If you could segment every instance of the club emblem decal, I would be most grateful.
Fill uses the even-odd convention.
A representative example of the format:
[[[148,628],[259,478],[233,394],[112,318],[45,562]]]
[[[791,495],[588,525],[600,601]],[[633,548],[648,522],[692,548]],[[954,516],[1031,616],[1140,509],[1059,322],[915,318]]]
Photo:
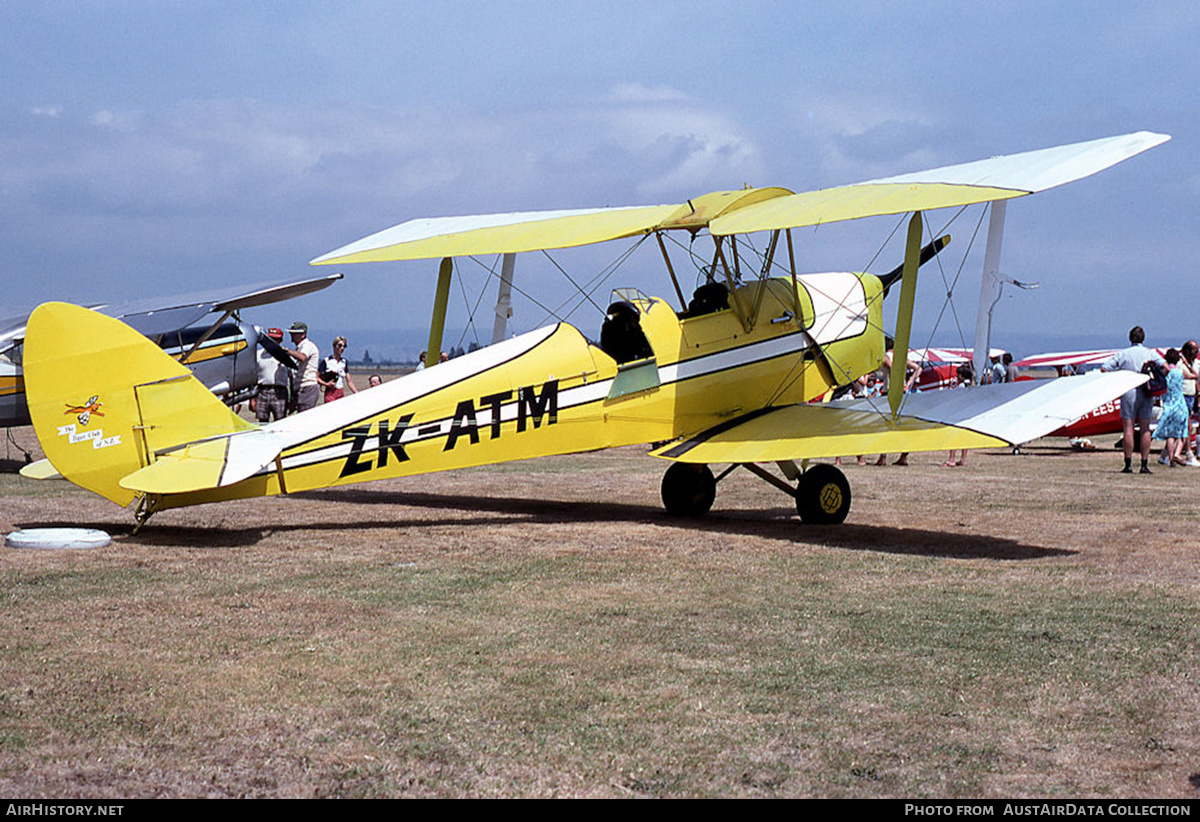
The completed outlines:
[[[98,395],[92,395],[85,404],[75,406],[68,404],[65,414],[77,414],[77,419],[80,426],[87,426],[92,415],[103,417],[104,413],[99,410],[103,404],[99,399]]]
[[[75,415],[77,422],[58,427],[57,432],[59,436],[66,436],[71,444],[83,442],[91,442],[93,449],[101,449],[121,444],[120,434],[105,437],[102,427],[80,432],[77,428],[86,428],[94,417],[105,417],[104,412],[100,410],[103,406],[98,395],[92,395],[85,404],[75,405],[67,404],[64,414]]]

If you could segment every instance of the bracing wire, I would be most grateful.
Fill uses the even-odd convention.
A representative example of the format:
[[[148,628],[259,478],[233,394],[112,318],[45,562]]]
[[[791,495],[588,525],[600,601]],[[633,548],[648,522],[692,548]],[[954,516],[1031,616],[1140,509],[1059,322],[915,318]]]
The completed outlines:
[[[940,257],[935,259],[946,291],[946,298],[927,340],[925,348],[929,347],[945,313],[947,307],[949,307],[964,347],[965,341],[952,300],[954,288],[960,278],[983,221],[985,209],[975,227],[970,240],[962,256],[952,281],[947,282],[945,271]],[[803,377],[809,367],[814,367],[816,360],[799,363],[780,379],[780,384],[772,395],[771,402],[775,401]],[[869,270],[884,248],[908,218],[902,216],[887,238],[883,241],[865,270]],[[948,219],[942,228],[935,233],[930,231],[930,236],[942,236],[968,208],[964,206]],[[829,357],[827,352],[823,352],[826,360],[834,371],[844,377],[849,377],[849,370]],[[922,219],[927,233],[929,229],[926,215],[922,214]],[[884,409],[876,407],[876,411],[882,415],[886,413]],[[839,305],[844,307],[840,300],[835,300]]]
[[[469,330],[473,334],[476,343],[480,343],[478,330],[473,321],[485,294],[485,287],[479,288],[479,293],[473,307],[470,303],[464,284],[465,277],[461,275],[461,270],[456,259],[454,264],[456,273],[460,275],[454,277],[458,284],[468,316],[467,323],[454,347],[461,347]],[[488,268],[489,272],[493,269]]]
[[[966,339],[953,302],[953,292],[962,274],[968,257],[981,229],[986,212],[986,208],[981,210],[979,219],[976,224],[952,281],[947,285],[944,270],[938,259],[938,268],[944,285],[946,289],[946,296],[938,315],[926,339],[925,349],[931,345],[947,309],[949,308],[962,347],[967,348]],[[946,225],[940,233],[944,232],[952,221],[967,210],[964,206]]]
[[[816,359],[795,363],[790,371],[781,377],[778,385],[772,394],[769,403],[773,403],[794,386],[796,382],[805,376],[809,368],[816,367]],[[907,215],[901,215],[886,238],[880,243],[864,270],[870,270],[883,251],[903,225],[907,222]],[[831,369],[845,378],[849,377],[849,369],[837,362],[825,352],[822,353]],[[840,307],[846,307],[840,298],[818,291],[823,296],[828,297]],[[870,309],[874,303],[867,303],[867,316],[870,317]],[[881,327],[876,330],[886,335],[886,330]],[[882,301],[884,295],[880,293],[876,299]],[[815,288],[815,284],[809,283],[808,288]]]
[[[593,295],[625,262],[645,241],[646,236],[642,236],[581,286],[546,250],[541,251],[554,267],[568,280],[578,293],[570,297],[554,309],[540,301],[525,289],[516,284],[512,284],[513,291],[519,294],[545,313],[539,321],[537,325],[545,324],[549,318],[561,322],[566,321],[583,305],[590,303],[602,314],[606,311],[593,299]],[[459,276],[459,285],[468,314],[468,328],[473,329],[478,342],[478,331],[474,325],[474,319],[485,296],[487,281],[481,286],[473,308],[463,284],[464,277]],[[500,275],[496,270],[494,262],[490,265],[474,256],[467,256],[471,261],[484,270],[489,279],[499,279]],[[467,329],[463,329],[458,345],[466,338]],[[578,303],[566,310],[577,298]]]
[[[649,235],[643,235],[634,243],[625,249],[612,261],[581,286],[554,260],[545,252],[547,258],[568,280],[576,289],[579,294],[569,297],[560,304],[552,316],[556,316],[563,321],[568,320],[576,311],[587,303],[591,303],[602,315],[605,311],[592,297],[616,271],[620,269],[632,254],[639,249]],[[567,311],[567,306],[574,300],[579,301]]]
[[[546,312],[550,316],[556,316],[552,310],[543,304],[527,291],[519,286],[515,282],[512,285],[513,290],[527,299],[536,306]],[[486,271],[490,278],[500,279],[500,276],[494,269],[490,268],[474,256],[467,257]]]
[[[543,324],[550,318],[564,322],[587,303],[603,314],[605,310],[593,296],[642,244],[649,235],[641,237],[585,282],[576,281],[546,250],[541,251],[546,258],[572,286],[576,292],[554,308],[549,307],[515,284],[513,289],[543,311],[545,315],[538,324]],[[936,261],[946,296],[926,343],[928,349],[948,310],[965,348],[965,337],[953,301],[953,294],[982,225],[986,209],[977,221],[966,249],[952,278],[948,279],[940,256]],[[751,237],[745,237],[738,247],[735,268],[741,270],[740,262],[757,261],[758,278],[765,279],[770,273],[766,266],[766,252],[758,249]],[[799,361],[782,377],[769,402],[774,402],[791,388],[817,361]],[[696,270],[696,281],[710,267],[710,261],[698,254],[694,246],[695,233],[686,245],[669,232],[663,234],[676,247],[684,250]],[[482,286],[473,306],[460,277],[460,289],[468,314],[468,329],[474,332],[478,342],[478,333],[474,319],[486,294]],[[880,243],[864,270],[872,267],[906,221],[902,214],[886,238]],[[940,231],[930,233],[927,216],[923,214],[922,219],[929,236],[940,236],[967,211],[964,206],[948,219]],[[849,378],[849,370],[823,353],[825,360],[839,377]],[[500,278],[495,269],[474,257],[469,257],[492,278]],[[771,269],[788,270],[777,254],[771,261]],[[841,307],[846,307],[842,297],[824,294]],[[465,328],[459,340],[460,345],[468,332]]]

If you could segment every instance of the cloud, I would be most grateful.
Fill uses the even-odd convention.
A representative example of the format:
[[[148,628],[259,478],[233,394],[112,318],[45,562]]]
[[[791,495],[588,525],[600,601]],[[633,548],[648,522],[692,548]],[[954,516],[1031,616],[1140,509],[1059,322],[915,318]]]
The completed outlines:
[[[684,101],[689,99],[684,92],[669,86],[649,86],[639,83],[633,82],[617,84],[603,97],[605,102],[614,103],[654,103]]]
[[[313,108],[243,99],[185,101],[157,108],[33,111],[0,122],[0,249],[7,269],[22,272],[21,287],[50,294],[68,293],[68,282],[83,279],[100,287],[132,270],[187,272],[235,279],[229,260],[269,260],[281,270],[256,273],[255,280],[291,275],[311,257],[388,225],[419,216],[669,201],[762,178],[758,148],[732,119],[668,87],[624,83],[591,103],[570,108],[544,107],[491,112],[453,105],[389,107],[342,104]]]
[[[840,184],[1039,146],[1039,142],[1004,145],[961,124],[964,118],[870,93],[798,92],[770,110],[742,111],[669,84],[623,81],[562,107],[551,102],[490,108],[443,101],[391,105],[288,103],[248,99],[211,99],[83,111],[51,103],[4,112],[0,131],[0,265],[13,276],[8,298],[25,303],[67,296],[94,298],[118,290],[164,294],[163,275],[187,279],[188,288],[306,275],[308,259],[387,226],[416,217],[518,210],[676,202],[704,192],[750,185],[785,185],[797,190]],[[812,236],[806,267],[865,266],[876,247],[873,233],[862,244],[837,239],[827,229]],[[1173,200],[1183,202],[1198,189],[1194,170],[1188,165],[1174,176]],[[394,318],[373,316],[387,310],[373,303],[363,309],[364,319],[383,327]],[[1079,209],[1058,193],[1053,207],[1076,218]],[[1014,238],[1027,206],[1012,210]],[[1124,259],[1120,247],[1108,250],[1114,259]],[[360,283],[379,269],[361,272]]]
[[[650,87],[634,84],[623,84],[612,89],[604,98],[606,105],[593,114],[611,139],[627,156],[630,169],[638,169],[642,176],[636,187],[638,194],[645,197],[687,197],[713,189],[737,187],[744,183],[759,184],[765,171],[759,149],[747,133],[731,118],[712,107],[691,99],[681,91],[664,86]]]
[[[826,187],[978,158],[971,146],[971,133],[958,123],[953,110],[940,101],[942,108],[932,109],[904,96],[885,97],[866,90],[828,88],[820,91],[805,90],[784,103],[797,137],[792,154],[804,157],[805,187]]]

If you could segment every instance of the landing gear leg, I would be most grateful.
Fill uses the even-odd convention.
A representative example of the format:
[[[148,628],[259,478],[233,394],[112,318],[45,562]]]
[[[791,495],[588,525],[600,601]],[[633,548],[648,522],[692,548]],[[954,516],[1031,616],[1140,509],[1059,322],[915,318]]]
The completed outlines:
[[[148,495],[142,497],[138,504],[135,514],[136,523],[131,535],[136,536],[147,521],[157,510],[160,497],[153,495]]]
[[[794,498],[797,511],[805,524],[839,524],[844,521],[849,511],[851,500],[850,486],[842,471],[832,465],[821,463],[813,465],[802,473],[798,473],[793,463],[779,463],[780,467],[790,479],[794,478],[797,484],[794,488],[788,483],[772,474],[758,464],[748,463],[741,466]]]

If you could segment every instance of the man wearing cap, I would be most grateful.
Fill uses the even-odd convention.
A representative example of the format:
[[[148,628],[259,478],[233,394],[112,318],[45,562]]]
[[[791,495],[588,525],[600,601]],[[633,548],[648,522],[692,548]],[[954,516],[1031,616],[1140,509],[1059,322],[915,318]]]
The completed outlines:
[[[286,409],[289,397],[289,369],[264,348],[260,347],[257,354],[258,380],[257,394],[251,401],[252,410],[255,411],[258,422],[262,423],[282,419],[286,414]],[[282,343],[283,331],[278,328],[269,328],[265,335],[277,343]]]
[[[320,388],[318,379],[319,353],[317,346],[307,338],[307,323],[296,321],[289,329],[292,347],[288,352],[299,364],[300,376],[295,398],[296,410],[301,412],[314,408],[318,401]]]

